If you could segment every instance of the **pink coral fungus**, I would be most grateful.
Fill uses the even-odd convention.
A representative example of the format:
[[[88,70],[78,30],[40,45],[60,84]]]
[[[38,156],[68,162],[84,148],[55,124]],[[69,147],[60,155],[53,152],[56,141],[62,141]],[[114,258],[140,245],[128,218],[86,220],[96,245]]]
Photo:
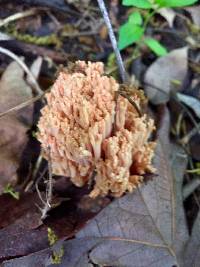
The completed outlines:
[[[103,63],[96,63],[77,61],[72,69],[61,72],[50,93],[47,94],[47,104],[41,111],[42,115],[38,124],[39,131],[38,138],[42,145],[43,156],[48,159],[50,153],[53,173],[57,175],[61,175],[68,176],[75,185],[81,186],[90,181],[93,173],[96,172],[94,187],[90,195],[93,197],[110,193],[114,196],[120,197],[126,191],[130,192],[140,184],[145,173],[153,171],[151,161],[155,144],[147,141],[154,127],[153,121],[147,118],[147,114],[140,117],[134,106],[125,98],[121,96],[116,99],[116,94],[120,85],[111,77],[105,76],[103,72]],[[130,98],[140,107],[141,101],[139,94],[133,91]]]

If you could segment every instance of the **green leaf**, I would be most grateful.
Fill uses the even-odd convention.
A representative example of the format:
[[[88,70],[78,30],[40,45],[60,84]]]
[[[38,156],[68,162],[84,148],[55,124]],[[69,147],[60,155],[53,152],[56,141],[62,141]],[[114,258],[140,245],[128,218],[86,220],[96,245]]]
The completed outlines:
[[[120,50],[121,50],[134,43],[140,40],[144,33],[144,29],[141,26],[133,24],[133,23],[128,22],[126,23],[120,27],[119,33],[119,37],[118,46]]]
[[[140,8],[149,9],[153,6],[152,5],[148,0],[123,0],[123,5],[128,6],[134,6]]]
[[[142,17],[140,13],[141,12],[135,11],[137,12],[133,12],[129,17],[128,21],[133,24],[138,25],[142,25],[143,19],[142,21]]]
[[[189,6],[197,2],[199,0],[156,0],[155,2],[161,7],[178,7]]]
[[[144,41],[147,46],[158,56],[163,56],[167,54],[168,53],[165,47],[159,43],[156,39],[152,38],[146,38]]]

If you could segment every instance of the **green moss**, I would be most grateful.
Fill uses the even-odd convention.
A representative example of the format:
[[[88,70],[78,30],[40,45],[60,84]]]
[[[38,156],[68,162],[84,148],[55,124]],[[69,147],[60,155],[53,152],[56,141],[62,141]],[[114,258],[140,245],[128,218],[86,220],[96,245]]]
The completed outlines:
[[[62,260],[62,258],[64,254],[64,249],[62,245],[59,251],[53,251],[53,253],[51,257],[52,264],[60,264]]]
[[[8,25],[8,26],[4,28],[5,33],[6,33],[12,36],[16,39],[27,43],[31,43],[37,45],[43,46],[54,45],[57,47],[55,48],[59,48],[62,46],[62,42],[59,38],[55,33],[49,34],[51,35],[41,36],[35,36],[28,34],[24,33],[20,33],[15,27],[13,24],[12,25]]]
[[[53,246],[58,240],[58,238],[52,229],[48,227],[47,232],[48,230],[48,239],[50,246]]]
[[[62,260],[62,258],[64,254],[64,249],[62,245],[61,248],[57,251],[53,251],[51,257],[52,264],[60,264]],[[58,238],[54,232],[51,228],[48,228],[48,239],[50,246],[53,246],[58,240]]]

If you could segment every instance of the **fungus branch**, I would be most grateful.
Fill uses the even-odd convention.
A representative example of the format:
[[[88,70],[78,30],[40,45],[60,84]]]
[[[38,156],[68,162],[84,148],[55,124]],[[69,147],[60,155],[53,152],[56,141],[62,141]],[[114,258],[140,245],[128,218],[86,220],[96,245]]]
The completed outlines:
[[[133,90],[125,91],[125,86],[120,89],[120,85],[114,78],[104,75],[104,67],[101,62],[91,63],[92,62],[77,61],[74,65],[74,72],[70,69],[60,73],[50,92],[47,96],[47,104],[42,110],[42,115],[38,123],[38,127],[39,131],[37,137],[41,143],[43,151],[43,157],[49,160],[50,176],[46,199],[51,199],[52,187],[52,176],[51,172],[56,175],[62,175],[70,178],[74,185],[81,187],[87,183],[94,185],[90,197],[96,197],[99,195],[104,196],[109,193],[116,197],[120,196],[125,192],[131,192],[141,183],[143,175],[147,172],[153,172],[154,170],[151,164],[151,159],[153,155],[155,144],[147,141],[154,127],[153,121],[145,116],[140,117],[140,108],[143,102],[143,96]],[[116,92],[123,94],[122,90],[127,93],[127,97],[119,95],[116,104]],[[50,201],[47,201],[44,211],[49,209]],[[51,159],[49,156],[49,146],[51,149]],[[113,134],[113,126],[117,126]]]

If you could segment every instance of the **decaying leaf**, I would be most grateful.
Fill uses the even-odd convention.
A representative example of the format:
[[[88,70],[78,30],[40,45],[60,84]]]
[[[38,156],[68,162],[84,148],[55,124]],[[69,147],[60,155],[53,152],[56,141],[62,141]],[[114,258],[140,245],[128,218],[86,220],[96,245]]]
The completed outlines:
[[[51,262],[51,260],[50,262],[52,252],[50,249],[46,249],[44,250],[37,252],[39,253],[34,253],[29,256],[25,256],[20,258],[7,261],[6,261],[1,265],[4,267],[20,267],[25,266],[32,267],[39,266],[37,267],[49,266]],[[52,266],[55,267],[55,265]],[[31,261],[30,259],[31,257]]]
[[[0,112],[6,111],[7,110],[23,102],[32,97],[32,91],[30,87],[27,84],[24,79],[24,72],[17,62],[12,62],[6,69],[3,74],[1,78],[0,85],[1,98],[0,99]]]
[[[60,267],[66,266],[70,267],[75,266],[85,267],[97,265],[104,266],[109,266],[144,267],[144,266],[161,267],[178,266],[178,260],[187,239],[187,230],[185,233],[185,222],[180,193],[183,173],[186,165],[186,161],[182,153],[179,149],[173,147],[172,153],[173,157],[172,160],[173,164],[170,164],[168,151],[170,147],[168,135],[169,131],[169,115],[167,110],[165,110],[158,134],[158,144],[156,152],[155,164],[158,175],[142,187],[134,192],[114,201],[102,211],[79,232],[76,235],[76,239],[63,242],[64,253]],[[28,267],[40,257],[41,253],[45,253],[43,264],[45,266],[54,266],[49,264],[49,250],[46,250],[30,255],[26,257],[5,262],[3,266],[8,267],[20,266],[26,263]],[[179,172],[177,172],[177,165],[182,161]],[[178,198],[174,197],[178,191]],[[174,169],[171,173],[171,167]],[[177,179],[174,179],[175,175]]]
[[[28,106],[30,107],[25,108],[17,113],[0,118],[0,178],[1,176],[0,185],[0,193],[2,193],[3,189],[6,185],[6,184],[15,182],[17,178],[16,171],[19,165],[19,161],[23,150],[27,142],[27,137],[26,133],[28,129],[28,125],[31,125],[32,118],[33,106]],[[0,83],[0,112],[3,112],[31,98],[32,96],[32,89],[27,84],[24,79],[24,72],[21,68],[16,62],[12,62],[7,68],[3,74]]]
[[[174,235],[173,237],[174,241],[173,242],[173,246],[180,266],[181,266],[183,259],[185,245],[189,237],[189,236],[183,204],[183,200],[182,191],[184,174],[187,166],[187,156],[185,153],[184,149],[178,145],[174,143],[172,143],[170,149],[171,147],[170,154],[170,159],[173,178],[173,182],[175,198],[175,207],[174,205],[175,213]]]
[[[170,92],[175,90],[175,87],[172,82],[175,80],[181,83],[184,79],[187,73],[187,68],[188,64],[187,61],[187,57],[188,47],[177,49],[172,51],[164,57],[159,58],[150,66],[145,74],[144,81],[146,85],[145,87],[145,91],[149,99],[152,103],[157,104],[166,103],[169,99]]]
[[[170,27],[173,27],[174,20],[176,16],[176,13],[173,9],[169,8],[160,8],[162,9],[158,10],[158,12],[161,16],[165,18],[168,23]]]
[[[193,110],[196,115],[196,116],[200,118],[200,103],[199,99],[196,98],[191,96],[186,95],[181,93],[177,93],[177,95],[178,99],[186,105]]]
[[[177,258],[181,260],[181,255],[184,245],[188,238],[188,234],[186,224],[182,202],[182,191],[181,191],[184,173],[187,165],[187,158],[183,150],[178,146],[174,144],[170,146],[168,134],[170,124],[168,111],[166,109],[162,118],[160,127],[158,131],[158,142],[155,160],[154,163],[157,169],[158,177],[156,177],[145,186],[141,188],[142,194],[149,211],[155,221],[157,227],[166,242],[173,248]],[[162,213],[162,217],[158,215]]]
[[[47,227],[43,226],[40,218],[41,216],[39,209],[35,205],[39,203],[39,199],[36,192],[31,194],[26,194],[21,196],[19,200],[14,199],[8,195],[4,195],[0,196],[0,201],[1,209],[0,214],[1,218],[0,229],[0,261],[7,259],[11,257],[16,257],[29,254],[48,247],[47,231]]]
[[[39,76],[43,60],[43,59],[40,55],[33,63],[30,69],[31,72],[35,78],[37,81],[37,79]],[[34,87],[35,84],[33,80],[32,82],[32,77],[28,76],[27,79],[28,83]]]
[[[40,229],[27,229],[26,226],[19,224],[21,223],[17,223],[12,225],[11,225],[0,230],[0,259],[1,261],[7,259],[11,257],[18,257],[22,255],[26,255],[45,248],[48,247],[47,229],[44,227]],[[30,220],[31,213],[30,215],[29,213],[29,218],[26,219]],[[24,222],[24,217],[23,220]]]
[[[91,213],[81,211],[81,217],[80,214],[80,209],[76,210],[74,208],[75,206],[73,201],[69,201],[57,208],[57,212],[58,216],[52,216],[52,213],[45,221],[45,225],[41,220],[41,213],[38,207],[42,203],[38,196],[37,192],[31,193],[21,194],[19,201],[6,194],[0,195],[0,206],[2,207],[0,211],[0,217],[2,218],[0,222],[0,261],[9,259],[12,257],[20,257],[31,254],[49,247],[50,243],[50,239],[47,234],[47,228],[51,228],[56,235],[56,238],[62,239],[73,236],[85,223],[92,216]],[[33,262],[29,265],[23,264],[20,266],[37,266]],[[35,260],[39,262],[39,259]]]
[[[188,242],[184,255],[184,267],[188,267],[189,266],[194,267],[198,267],[200,262],[200,211],[199,213],[193,227],[192,234]]]
[[[177,263],[175,257],[176,251],[176,246],[182,249],[187,237],[180,229],[178,224],[179,231],[176,230],[177,222],[179,222],[178,213],[183,210],[181,206],[176,206],[181,202],[176,202],[175,198],[174,177],[171,171],[168,155],[169,145],[168,133],[169,121],[168,112],[166,111],[161,127],[158,133],[159,141],[156,152],[155,165],[157,168],[158,176],[144,186],[136,192],[118,200],[113,203],[105,209],[90,223],[80,232],[77,234],[77,238],[86,238],[97,237],[102,238],[102,242],[91,249],[88,257],[92,263],[115,266],[172,266]],[[64,255],[63,266],[72,257]],[[184,171],[186,164],[181,155],[180,159],[185,163],[182,166]],[[180,171],[179,176],[184,175]],[[174,168],[177,169],[177,165],[175,165]],[[134,263],[131,259],[135,259]],[[176,153],[173,153],[175,157]]]
[[[195,24],[200,27],[200,15],[199,17],[200,11],[200,5],[198,6],[193,6],[185,8],[185,10],[189,12],[191,16],[194,23]]]
[[[40,226],[41,224],[41,215],[39,210],[35,205],[36,203],[39,204],[39,200],[37,194],[29,194],[21,195],[19,199],[19,200],[14,199],[14,198],[7,194],[4,194],[0,196],[0,207],[1,205],[0,214],[0,219],[1,217],[0,225],[0,229],[7,227],[17,222],[21,222],[19,223],[25,225],[27,229],[34,229]],[[21,218],[23,218],[24,222],[23,222]]]

